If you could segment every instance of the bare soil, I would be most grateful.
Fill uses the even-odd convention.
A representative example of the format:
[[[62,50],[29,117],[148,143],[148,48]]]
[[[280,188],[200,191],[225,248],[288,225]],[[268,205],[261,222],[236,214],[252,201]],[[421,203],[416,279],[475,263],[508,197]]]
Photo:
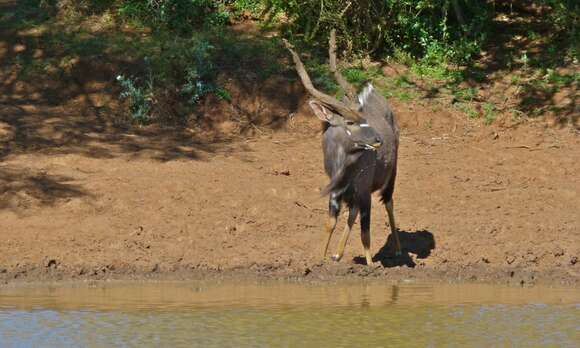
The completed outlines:
[[[231,82],[232,104],[209,99],[198,111],[205,121],[193,128],[123,127],[117,120],[115,95],[111,88],[115,69],[89,62],[76,62],[73,81],[20,81],[10,62],[28,49],[13,33],[3,33],[0,42],[0,261],[0,282],[100,279],[188,279],[202,277],[250,277],[324,279],[370,277],[388,280],[475,281],[527,284],[541,283],[578,285],[580,278],[580,139],[578,130],[540,119],[487,126],[432,101],[392,102],[402,129],[398,180],[395,195],[396,213],[405,251],[401,258],[389,254],[387,215],[377,198],[374,202],[372,217],[372,247],[378,265],[361,265],[362,245],[357,232],[351,236],[344,259],[338,263],[321,258],[328,201],[319,192],[327,183],[322,164],[319,125],[304,107],[305,96],[300,86],[279,76],[259,85],[246,81],[244,85]],[[331,247],[333,252],[345,219],[341,220]]]
[[[362,247],[358,233],[351,236],[344,259],[338,263],[321,259],[327,201],[319,192],[328,180],[323,173],[319,126],[308,113],[299,110],[286,127],[278,131],[259,129],[254,137],[206,136],[193,130],[164,130],[151,127],[122,132],[99,127],[98,114],[81,113],[72,105],[68,107],[4,101],[0,105],[3,154],[0,164],[0,279],[5,282],[17,280],[183,278],[212,276],[337,278],[344,277],[378,277],[386,279],[465,280],[517,283],[553,283],[578,284],[580,237],[580,157],[578,132],[537,121],[513,128],[480,126],[450,112],[412,103],[393,103],[402,129],[399,176],[394,197],[405,254],[396,259],[384,248],[388,232],[384,207],[375,199],[372,220],[372,247],[379,265],[370,267],[361,264]]]

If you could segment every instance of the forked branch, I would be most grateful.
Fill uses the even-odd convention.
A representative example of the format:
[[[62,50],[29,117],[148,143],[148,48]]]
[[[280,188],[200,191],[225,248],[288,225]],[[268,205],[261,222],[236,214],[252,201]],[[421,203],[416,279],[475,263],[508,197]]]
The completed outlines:
[[[287,40],[283,39],[284,44],[291,54],[295,65],[296,70],[305,88],[312,96],[323,104],[332,109],[344,117],[356,121],[363,119],[363,118],[358,111],[341,102],[335,98],[320,91],[315,88],[298,54],[294,50],[292,45]]]
[[[355,88],[351,85],[337,69],[336,48],[336,30],[332,29],[330,34],[329,45],[329,60],[330,70],[334,75],[335,78],[338,83],[343,89],[347,97],[350,104],[354,105],[356,98],[356,92]]]

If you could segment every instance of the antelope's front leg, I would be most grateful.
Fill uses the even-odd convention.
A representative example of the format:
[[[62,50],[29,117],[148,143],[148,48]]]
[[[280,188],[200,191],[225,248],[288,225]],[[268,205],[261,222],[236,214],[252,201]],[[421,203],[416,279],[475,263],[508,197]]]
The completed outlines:
[[[332,235],[336,227],[339,213],[340,213],[340,196],[331,192],[329,200],[329,218],[326,224],[327,238],[324,250],[323,257],[325,259],[327,252]]]
[[[332,258],[335,261],[340,261],[343,256],[345,247],[354,223],[358,214],[358,209],[354,206],[349,209],[349,214],[348,218],[347,223],[340,241],[337,254],[333,255]]]

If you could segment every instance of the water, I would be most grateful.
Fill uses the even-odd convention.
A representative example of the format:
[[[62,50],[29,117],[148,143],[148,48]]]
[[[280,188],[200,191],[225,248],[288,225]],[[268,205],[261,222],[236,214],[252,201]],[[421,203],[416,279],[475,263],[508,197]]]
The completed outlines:
[[[531,288],[514,288],[479,285],[434,285],[367,283],[301,284],[297,283],[227,283],[168,283],[120,284],[95,287],[72,286],[68,287],[0,288],[0,347],[324,347],[573,347],[580,347],[580,295],[577,289]]]

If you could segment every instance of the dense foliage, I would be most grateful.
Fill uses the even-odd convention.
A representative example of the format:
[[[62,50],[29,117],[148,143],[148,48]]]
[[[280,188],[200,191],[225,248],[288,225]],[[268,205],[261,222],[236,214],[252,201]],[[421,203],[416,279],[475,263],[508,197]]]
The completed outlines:
[[[543,0],[542,2],[547,5],[552,9],[549,20],[553,26],[563,37],[572,54],[576,59],[580,59],[580,1],[576,0]]]
[[[373,53],[375,56],[400,50],[407,52],[416,57],[429,56],[430,58],[443,55],[455,61],[467,61],[475,53],[484,36],[486,22],[489,18],[487,4],[483,2],[439,0],[386,0],[382,1],[362,0],[343,1],[337,0],[304,1],[296,0],[287,1],[272,0],[268,2],[274,9],[283,11],[290,19],[293,24],[290,30],[304,35],[307,41],[325,40],[330,29],[337,28],[345,46],[349,51]]]
[[[218,82],[219,72],[228,66],[242,66],[244,61],[251,62],[247,66],[263,75],[278,68],[254,65],[256,57],[264,57],[273,65],[278,64],[277,56],[285,53],[277,38],[256,39],[243,42],[228,36],[226,28],[231,23],[251,17],[260,20],[260,25],[273,27],[300,46],[301,51],[314,53],[310,62],[316,65],[317,57],[322,57],[322,65],[309,67],[317,84],[331,92],[336,87],[328,76],[324,62],[328,35],[331,29],[337,29],[340,50],[352,58],[370,58],[375,61],[393,59],[410,67],[413,74],[441,81],[454,93],[457,100],[470,102],[476,98],[476,88],[465,90],[458,87],[467,78],[483,82],[487,73],[478,60],[485,49],[508,70],[522,66],[522,74],[511,78],[516,83],[521,80],[533,90],[549,90],[547,84],[557,81],[566,86],[578,80],[578,74],[561,76],[553,69],[580,60],[580,0],[505,0],[501,1],[441,0],[103,0],[24,0],[39,4],[66,19],[75,18],[83,20],[92,16],[100,16],[129,29],[118,34],[139,40],[128,53],[133,63],[126,71],[119,71],[118,83],[123,90],[121,96],[132,101],[131,111],[135,120],[143,122],[156,113],[160,93],[174,93],[171,97],[191,106],[210,93],[229,100],[229,94]],[[367,67],[352,66],[342,72],[354,83],[365,81],[376,73]],[[533,12],[536,18],[541,18],[540,25],[525,21],[515,25],[517,16],[511,16],[511,28],[501,24],[501,17],[515,12],[523,14]],[[77,53],[93,46],[80,38],[82,31],[77,32],[79,39],[69,44]],[[93,42],[95,47],[113,47],[120,42],[110,35],[104,37],[112,43]],[[514,43],[522,42],[521,37],[526,39],[523,45],[534,43],[536,49],[527,51],[526,47],[514,48]],[[397,82],[404,90],[409,83],[404,78]],[[540,81],[536,76],[548,76]]]
[[[456,63],[465,63],[477,54],[489,31],[496,6],[531,6],[542,5],[550,7],[549,20],[553,29],[562,33],[576,45],[580,34],[580,2],[575,0],[506,1],[432,0],[212,0],[42,0],[41,3],[57,3],[59,7],[72,8],[85,14],[111,10],[123,18],[137,22],[157,30],[168,30],[179,35],[187,35],[203,27],[221,27],[244,12],[250,12],[270,21],[274,18],[285,24],[287,34],[302,37],[304,41],[314,44],[326,42],[330,29],[337,28],[341,46],[351,53],[370,53],[378,57],[398,51],[403,51],[417,58],[443,57]]]

